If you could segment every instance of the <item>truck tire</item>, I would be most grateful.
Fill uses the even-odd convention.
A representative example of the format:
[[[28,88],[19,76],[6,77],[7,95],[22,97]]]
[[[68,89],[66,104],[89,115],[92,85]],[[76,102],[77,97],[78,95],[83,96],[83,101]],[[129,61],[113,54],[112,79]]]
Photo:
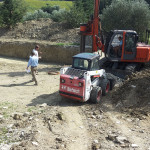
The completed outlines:
[[[103,96],[107,95],[108,91],[109,93],[110,87],[110,81],[107,79],[102,79],[100,83],[100,87],[102,88],[102,94]]]
[[[102,91],[101,87],[95,86],[97,87],[93,87],[92,92],[91,90],[90,101],[93,103],[99,103],[101,99],[102,95]]]

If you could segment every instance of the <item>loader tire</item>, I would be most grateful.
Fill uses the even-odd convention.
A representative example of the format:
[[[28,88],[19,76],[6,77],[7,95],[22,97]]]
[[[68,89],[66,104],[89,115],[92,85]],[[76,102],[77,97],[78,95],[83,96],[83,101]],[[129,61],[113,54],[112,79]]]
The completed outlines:
[[[100,86],[102,89],[102,94],[103,96],[107,95],[107,94],[110,90],[110,81],[107,79],[103,79],[102,81],[101,79]]]
[[[95,88],[94,86],[91,92],[90,101],[93,103],[99,103],[101,99],[102,95],[102,91],[101,87],[96,86]]]
[[[110,73],[106,73],[107,78],[110,82],[110,90],[112,90],[113,89],[115,85],[118,80],[118,77],[117,77]]]

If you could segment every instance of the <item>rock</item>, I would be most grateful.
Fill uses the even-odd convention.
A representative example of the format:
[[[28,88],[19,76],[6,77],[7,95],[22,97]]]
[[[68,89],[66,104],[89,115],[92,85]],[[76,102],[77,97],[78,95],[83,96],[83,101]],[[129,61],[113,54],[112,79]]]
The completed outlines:
[[[132,149],[133,148],[135,148],[140,147],[136,144],[131,144]]]
[[[76,140],[71,140],[72,142],[76,142]]]
[[[114,140],[118,143],[123,144],[125,142],[127,142],[127,138],[125,137],[120,136],[116,137],[116,140]]]
[[[33,117],[29,117],[29,119],[30,121],[34,119]]]
[[[0,115],[0,119],[4,118],[3,117],[3,115]]]
[[[25,117],[28,117],[30,114],[30,112],[26,112],[22,115]]]
[[[118,102],[116,106],[116,109],[118,107],[122,107],[123,106],[122,102]]]
[[[3,118],[0,118],[0,122],[1,124],[5,122]]]
[[[6,144],[0,144],[0,150],[9,150],[11,146]]]
[[[139,133],[144,133],[144,131],[142,130],[140,130]]]
[[[65,147],[67,146],[63,144],[59,147],[61,147],[61,149],[67,148]]]
[[[95,111],[94,110],[93,115],[99,115],[101,113],[99,111]]]
[[[78,127],[82,129],[83,129],[83,126]]]
[[[21,131],[20,137],[24,137],[25,135],[24,131]]]
[[[118,135],[113,134],[109,134],[108,137],[109,140],[114,141],[115,141],[115,140],[117,136]]]
[[[104,117],[101,115],[97,115],[96,118],[98,119],[102,119]]]
[[[15,123],[14,126],[18,128],[18,127],[21,128],[19,127],[24,127],[26,125],[22,122],[17,122],[19,123]]]
[[[100,144],[96,143],[92,143],[92,150],[100,150],[101,146]]]
[[[13,129],[11,127],[8,131],[8,133],[13,133]]]
[[[56,145],[56,149],[59,149],[61,147],[58,145]]]
[[[116,120],[116,124],[119,124],[122,123],[118,120],[117,122]]]
[[[94,115],[91,116],[92,119],[96,119],[96,116]]]
[[[131,85],[132,88],[136,88],[136,86],[135,85]]]
[[[132,119],[128,118],[127,119],[128,122],[132,122]]]
[[[57,141],[60,143],[62,143],[63,140],[61,139],[63,138],[57,137],[56,140]]]
[[[4,109],[8,109],[8,107],[6,106],[4,107],[2,108]]]
[[[26,147],[27,143],[26,141],[22,141],[19,145],[19,146],[24,147]]]
[[[16,120],[21,120],[22,116],[22,114],[18,113],[17,113],[13,115],[13,119]]]
[[[59,120],[65,120],[64,117],[65,116],[61,113],[57,113],[57,115],[55,116],[57,116]]]
[[[34,141],[32,143],[33,145],[38,146],[38,143]]]
[[[98,140],[94,140],[93,142],[97,144],[99,143]]]
[[[46,107],[47,105],[48,104],[44,103],[39,106],[40,107]]]
[[[11,125],[7,125],[7,127],[8,129],[13,127],[13,124],[9,124]]]

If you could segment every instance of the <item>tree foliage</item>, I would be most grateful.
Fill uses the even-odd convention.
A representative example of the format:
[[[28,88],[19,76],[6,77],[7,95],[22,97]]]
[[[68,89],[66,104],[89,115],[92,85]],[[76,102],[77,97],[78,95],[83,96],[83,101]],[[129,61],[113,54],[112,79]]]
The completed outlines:
[[[146,1],[150,6],[150,0],[145,0]]]
[[[59,11],[60,9],[60,7],[55,5],[56,6],[52,6],[48,4],[40,9],[42,10],[43,10],[43,11],[48,13],[51,14],[53,14],[51,13],[55,10]]]
[[[102,14],[103,9],[110,5],[111,5],[112,1],[113,0],[101,0],[100,3],[100,14]]]
[[[93,14],[93,2],[95,1],[91,0],[77,0],[73,2],[73,6],[71,7],[69,12],[67,12],[64,16],[65,21],[66,19],[67,26],[71,28],[78,27],[80,26],[80,23],[86,23],[88,20],[91,14]]]
[[[25,3],[24,0],[4,0],[3,5],[2,3],[1,11],[2,21],[3,25],[4,25],[9,28],[14,26],[19,22],[21,21],[26,12],[27,8]]]
[[[80,23],[83,23],[85,20],[85,18],[83,9],[78,8],[78,7],[75,6],[71,8],[70,11],[65,13],[63,17],[63,19],[65,23],[67,26],[67,28],[72,28],[79,27]]]
[[[29,12],[23,17],[23,21],[33,20],[37,20],[41,18],[51,18],[51,15],[49,13],[45,12],[42,12],[44,11],[40,9],[35,11],[33,12],[35,13],[31,13]]]
[[[101,18],[102,24],[103,29],[108,32],[108,31],[116,29],[136,30],[139,33],[137,34],[143,35],[143,34],[148,26],[148,25],[150,18],[150,12],[148,4],[143,0],[129,0],[131,1],[125,0],[114,0],[111,5],[106,7],[107,8],[103,10],[103,13]]]

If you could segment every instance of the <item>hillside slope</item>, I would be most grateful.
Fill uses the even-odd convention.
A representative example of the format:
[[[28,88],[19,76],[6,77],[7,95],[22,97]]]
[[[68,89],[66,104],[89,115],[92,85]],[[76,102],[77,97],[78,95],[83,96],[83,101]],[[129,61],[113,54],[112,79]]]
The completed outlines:
[[[0,37],[2,38],[9,39],[13,38],[14,39],[20,39],[41,40],[45,40],[50,42],[59,43],[67,43],[72,44],[74,43],[79,44],[80,39],[78,34],[79,30],[78,28],[74,29],[69,29],[65,28],[65,25],[60,23],[54,22],[50,19],[38,19],[40,20],[29,21],[23,22],[25,23],[18,23],[16,27],[10,30],[2,28],[0,30]]]

